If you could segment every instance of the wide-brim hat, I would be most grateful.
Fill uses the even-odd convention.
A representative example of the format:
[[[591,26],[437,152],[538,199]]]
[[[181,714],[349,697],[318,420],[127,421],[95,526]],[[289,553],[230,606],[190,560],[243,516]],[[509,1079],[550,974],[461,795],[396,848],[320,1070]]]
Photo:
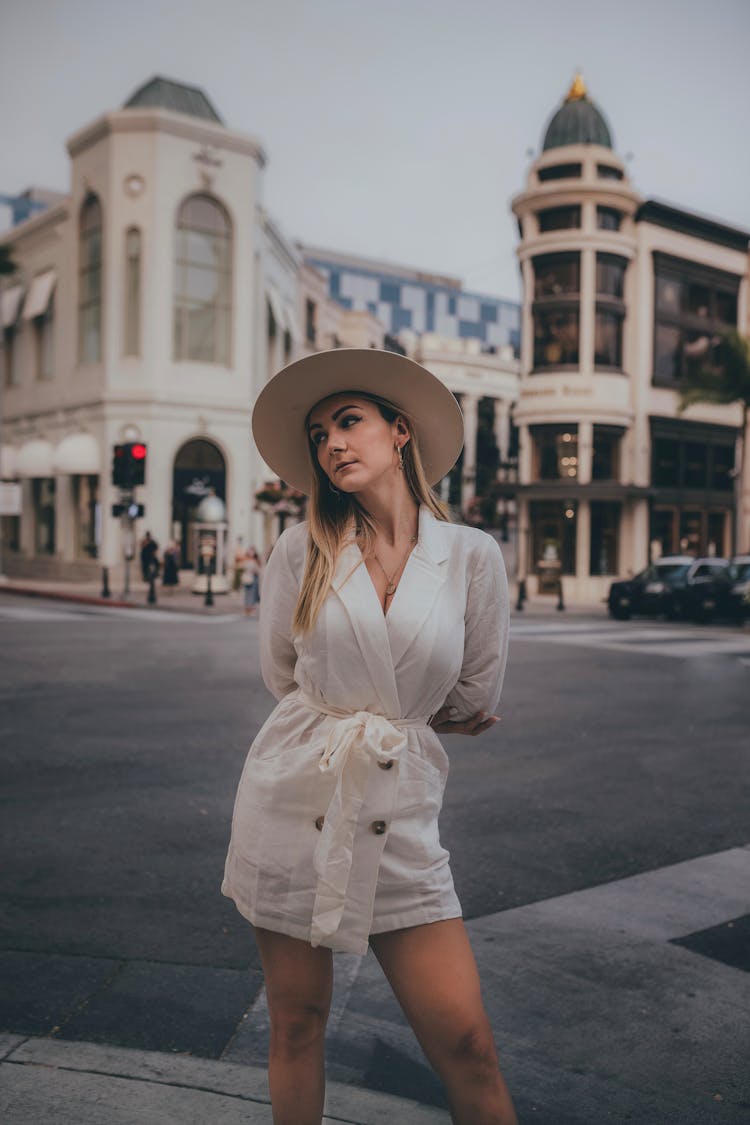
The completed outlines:
[[[292,363],[276,374],[261,391],[253,410],[252,432],[262,458],[281,480],[303,493],[310,493],[313,472],[305,423],[310,410],[320,401],[332,395],[347,391],[380,396],[402,410],[412,420],[427,481],[433,486],[448,473],[458,459],[464,440],[463,418],[455,397],[439,379],[419,364],[404,356],[387,350],[347,348],[315,353]]]

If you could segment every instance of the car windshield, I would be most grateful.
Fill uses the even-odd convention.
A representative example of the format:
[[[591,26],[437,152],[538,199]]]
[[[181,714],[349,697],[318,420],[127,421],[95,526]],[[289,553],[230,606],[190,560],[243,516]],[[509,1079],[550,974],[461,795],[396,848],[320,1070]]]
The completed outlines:
[[[729,573],[732,580],[736,582],[741,582],[750,581],[750,562],[746,562],[744,563],[735,563],[730,566]]]
[[[643,572],[641,576],[645,581],[669,581],[684,576],[689,569],[690,563],[656,563]]]

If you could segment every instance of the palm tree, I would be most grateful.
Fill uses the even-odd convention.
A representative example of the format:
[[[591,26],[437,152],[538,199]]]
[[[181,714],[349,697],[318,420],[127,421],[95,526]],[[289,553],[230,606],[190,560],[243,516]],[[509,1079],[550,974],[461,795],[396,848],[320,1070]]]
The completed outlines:
[[[750,416],[750,340],[735,330],[731,330],[710,341],[706,337],[704,348],[707,355],[713,343],[713,354],[711,360],[700,365],[689,364],[680,389],[681,398],[679,409],[682,413],[691,403],[704,402],[724,405],[738,403],[742,406],[742,424],[740,436],[739,459],[735,481],[736,513],[734,524],[734,552],[737,553],[742,511],[742,490],[748,438],[748,423]]]

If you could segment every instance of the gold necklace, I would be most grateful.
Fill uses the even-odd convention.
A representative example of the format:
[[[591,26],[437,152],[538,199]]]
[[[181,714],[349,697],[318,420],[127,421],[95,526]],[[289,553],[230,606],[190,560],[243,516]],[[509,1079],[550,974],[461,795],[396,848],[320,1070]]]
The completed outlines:
[[[373,549],[373,556],[387,580],[386,593],[386,597],[392,597],[398,585],[393,580],[405,564],[408,557],[412,549],[412,545],[417,542],[417,536],[409,538],[409,545],[401,561],[394,572],[392,576],[388,575],[380,560]]]

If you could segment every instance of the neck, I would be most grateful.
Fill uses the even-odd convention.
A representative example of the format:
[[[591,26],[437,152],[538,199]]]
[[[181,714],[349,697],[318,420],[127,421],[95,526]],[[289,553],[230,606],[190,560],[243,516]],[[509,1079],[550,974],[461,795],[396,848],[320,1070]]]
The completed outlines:
[[[375,488],[359,494],[357,498],[361,505],[377,525],[379,537],[392,546],[416,536],[418,532],[419,507],[399,472],[395,488],[390,485],[381,489]]]

